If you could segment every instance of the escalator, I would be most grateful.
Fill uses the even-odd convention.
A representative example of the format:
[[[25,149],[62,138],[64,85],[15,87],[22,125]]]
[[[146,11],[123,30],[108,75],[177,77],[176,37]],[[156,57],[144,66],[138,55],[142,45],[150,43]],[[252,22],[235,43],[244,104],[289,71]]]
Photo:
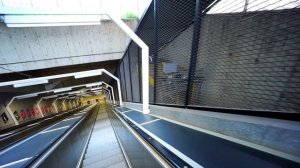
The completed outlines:
[[[159,160],[153,154],[154,150],[145,148],[145,144],[141,143],[142,138],[130,131],[130,127],[125,125],[114,113],[111,106],[105,103],[98,103],[78,111],[71,115],[53,124],[51,124],[16,142],[6,147],[0,151],[0,168],[7,168],[43,167],[47,168],[51,167],[80,168],[99,168],[104,167],[117,168],[140,167],[163,167]]]
[[[2,137],[1,142],[3,143],[10,139],[11,140],[15,140],[14,143],[9,143],[5,146],[2,144],[2,148],[0,152],[0,168],[9,168],[28,167],[42,156],[44,155],[46,151],[56,144],[60,138],[72,128],[78,124],[82,119],[86,118],[93,109],[95,109],[94,105],[82,109],[73,111],[69,111],[67,115],[61,115],[65,117],[62,117],[58,116],[52,119],[57,121],[44,127],[43,123],[34,124],[34,126],[42,125],[42,127],[34,128],[23,128],[19,130],[14,133],[10,134],[10,137]],[[23,134],[24,131],[28,132],[28,129],[34,133],[25,136]],[[36,128],[38,130],[32,130]],[[19,140],[16,139],[19,138]]]
[[[112,125],[108,117],[107,108],[100,108],[93,129],[89,142],[84,159],[82,165],[83,168],[127,168],[128,166],[124,156],[121,148],[114,132]]]
[[[238,144],[188,128],[151,115],[146,115],[136,110],[124,107],[114,107],[105,103],[99,103],[86,108],[59,122],[27,138],[16,143],[0,152],[0,168],[8,167],[17,168],[33,167],[52,168],[60,167],[69,168],[122,168],[141,167],[145,168],[174,167],[217,167],[299,167],[299,163]]]

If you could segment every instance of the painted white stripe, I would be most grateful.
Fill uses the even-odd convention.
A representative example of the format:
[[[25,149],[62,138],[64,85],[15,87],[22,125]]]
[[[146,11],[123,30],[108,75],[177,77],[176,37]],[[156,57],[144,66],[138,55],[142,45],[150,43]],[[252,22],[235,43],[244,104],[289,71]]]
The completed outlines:
[[[65,126],[61,127],[54,129],[49,130],[41,132],[38,134],[43,134],[56,131],[59,130],[71,127],[69,126]]]
[[[183,160],[190,165],[195,168],[203,168],[203,167],[193,160],[184,154],[182,153],[172,146],[158,137],[154,134],[149,131],[141,126],[137,123],[125,115],[121,114],[133,123],[143,131],[146,133],[161,144],[171,151]]]
[[[24,162],[32,158],[33,157],[28,157],[30,158],[25,158],[9,163],[4,165],[0,165],[0,168],[3,168],[12,166],[19,163]]]
[[[129,112],[132,112],[134,110],[130,110],[122,112],[122,114]]]
[[[139,112],[144,114],[143,111],[133,108],[129,107],[131,108],[127,107],[125,107],[135,111]]]
[[[156,119],[146,122],[140,124],[140,125],[144,125],[155,122],[160,120],[162,119]]]
[[[130,110],[123,111],[117,110],[119,113],[124,113],[132,111],[134,111],[130,109]]]

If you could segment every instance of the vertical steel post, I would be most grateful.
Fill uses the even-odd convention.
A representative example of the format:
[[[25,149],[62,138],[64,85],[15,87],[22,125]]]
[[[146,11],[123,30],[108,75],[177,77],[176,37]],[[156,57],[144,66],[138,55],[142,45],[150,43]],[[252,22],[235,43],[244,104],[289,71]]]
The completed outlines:
[[[190,94],[192,86],[193,79],[195,71],[197,59],[198,49],[199,41],[200,37],[201,19],[202,7],[201,6],[201,0],[196,0],[195,14],[194,19],[194,27],[193,32],[192,47],[191,51],[190,64],[188,78],[188,82],[186,94],[185,103],[185,107],[187,107],[189,103],[190,98]]]
[[[133,97],[132,84],[132,80],[131,71],[132,73],[131,66],[130,55],[130,51],[128,48],[128,57],[129,71],[130,82],[131,94],[131,102],[133,102]]]
[[[122,67],[123,67],[123,79],[124,79],[125,95],[126,96],[126,101],[128,101],[128,96],[127,96],[127,86],[126,87],[125,68],[124,68],[124,59],[122,64]],[[125,58],[124,58],[125,59]]]
[[[157,56],[158,58],[157,51],[158,34],[157,19],[157,14],[158,10],[157,9],[159,4],[159,0],[154,0],[154,20],[153,24],[154,30],[154,52],[153,57],[154,71],[154,75],[153,77],[154,81],[154,85],[153,89],[154,87],[153,98],[153,103],[156,104],[156,92],[157,94],[156,89],[157,89],[156,87],[157,83],[156,85],[157,77]]]
[[[138,56],[138,70],[139,84],[139,92],[140,102],[142,102],[142,95],[141,92],[142,94],[141,85],[142,87],[141,83],[141,79],[142,77],[140,71],[141,71],[140,66],[141,63],[140,58],[140,49],[141,48],[137,47],[137,50],[138,54],[137,52]]]

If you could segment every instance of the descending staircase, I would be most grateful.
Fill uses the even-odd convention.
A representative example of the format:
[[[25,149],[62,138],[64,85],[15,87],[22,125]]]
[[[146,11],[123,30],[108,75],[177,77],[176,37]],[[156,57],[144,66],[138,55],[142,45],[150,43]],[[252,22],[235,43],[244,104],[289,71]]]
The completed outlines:
[[[91,136],[87,149],[82,165],[83,168],[126,168],[128,167],[125,160],[122,152],[114,132],[107,113],[106,108],[102,105],[96,119],[94,127]]]

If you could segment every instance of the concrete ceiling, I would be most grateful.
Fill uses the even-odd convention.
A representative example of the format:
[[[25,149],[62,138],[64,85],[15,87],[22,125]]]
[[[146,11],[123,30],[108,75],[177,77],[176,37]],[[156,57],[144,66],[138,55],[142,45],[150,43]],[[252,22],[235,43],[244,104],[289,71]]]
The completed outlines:
[[[32,78],[45,76],[62,74],[67,73],[83,71],[103,68],[112,73],[114,73],[119,62],[115,60],[111,61],[92,63],[84,64],[68,66],[52,68],[50,68],[39,70],[25,71],[17,73],[4,74],[0,74],[0,82],[24,79],[29,79],[25,74],[32,77]],[[103,81],[109,83],[111,79],[110,77],[103,75],[102,76],[83,78],[84,79],[67,78],[63,78],[49,81],[49,84],[32,86],[19,88],[14,88],[11,86],[4,87],[0,87],[0,91],[1,93],[11,97],[12,96],[26,94],[34,92],[38,92],[48,90],[65,87],[72,86],[89,83]]]

